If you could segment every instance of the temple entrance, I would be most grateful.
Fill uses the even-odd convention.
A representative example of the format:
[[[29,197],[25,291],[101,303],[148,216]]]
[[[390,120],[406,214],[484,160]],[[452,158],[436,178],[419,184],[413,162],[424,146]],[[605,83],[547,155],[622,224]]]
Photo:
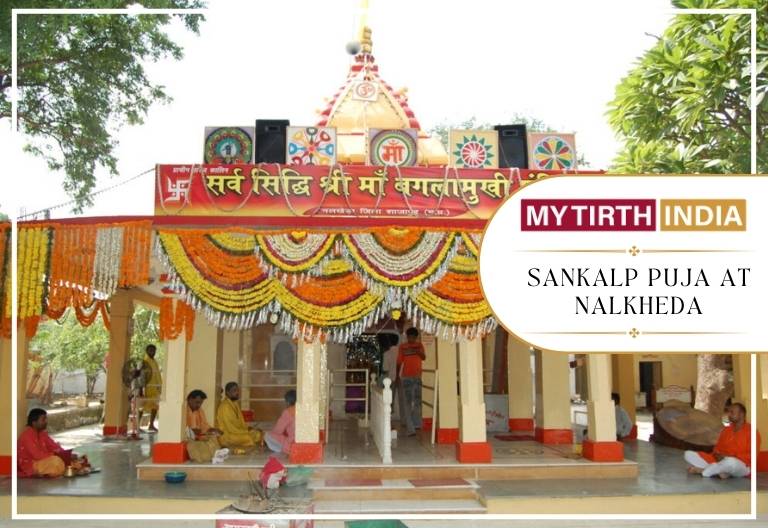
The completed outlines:
[[[662,379],[662,361],[639,361],[640,391],[645,393],[646,403],[646,407],[653,409],[655,402],[655,390],[663,386]]]

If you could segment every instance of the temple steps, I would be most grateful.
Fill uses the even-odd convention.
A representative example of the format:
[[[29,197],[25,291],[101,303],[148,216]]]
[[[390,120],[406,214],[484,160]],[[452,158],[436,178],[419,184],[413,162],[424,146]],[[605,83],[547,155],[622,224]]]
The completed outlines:
[[[477,491],[478,485],[472,481],[461,479],[452,479],[408,480],[404,479],[388,480],[365,480],[361,479],[347,480],[330,479],[326,480],[314,479],[307,485],[315,501],[382,500],[408,500],[413,501],[428,500],[478,500]]]
[[[462,499],[464,500],[375,500],[340,500],[318,501],[314,507],[314,513],[319,514],[396,514],[400,513],[417,514],[486,514],[486,508],[477,500]]]
[[[385,480],[408,479],[449,479],[456,478],[476,480],[535,480],[560,479],[636,478],[638,474],[638,465],[634,462],[626,461],[614,463],[551,463],[485,464],[475,465],[465,464],[445,465],[381,465],[377,466],[329,465],[308,466],[314,469],[313,479],[374,479]],[[145,462],[137,466],[138,480],[163,480],[166,471],[186,471],[188,481],[197,480],[219,481],[230,480],[246,480],[257,476],[263,464],[241,464],[227,463],[219,465],[186,463],[182,464],[156,464]]]

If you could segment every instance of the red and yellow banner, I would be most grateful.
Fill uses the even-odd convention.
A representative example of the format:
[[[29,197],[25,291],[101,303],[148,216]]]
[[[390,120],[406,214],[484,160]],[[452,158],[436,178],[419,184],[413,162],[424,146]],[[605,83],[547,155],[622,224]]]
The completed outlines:
[[[155,216],[224,216],[330,218],[337,217],[399,219],[487,220],[506,197],[521,184],[552,174],[563,174],[559,171],[536,171],[512,169],[468,169],[409,167],[404,168],[361,166],[286,166],[275,164],[257,165],[157,165],[156,172]]]

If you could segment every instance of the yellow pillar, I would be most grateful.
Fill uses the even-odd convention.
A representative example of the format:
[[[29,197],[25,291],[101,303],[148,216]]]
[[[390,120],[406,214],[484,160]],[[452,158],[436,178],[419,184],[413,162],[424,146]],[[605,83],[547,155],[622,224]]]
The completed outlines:
[[[621,405],[627,412],[633,424],[633,428],[628,436],[630,438],[637,438],[636,414],[635,395],[637,389],[635,385],[634,366],[634,356],[631,354],[614,354],[612,357],[612,369],[613,391],[619,394]]]
[[[185,445],[186,435],[186,378],[188,358],[188,344],[186,340],[186,332],[182,331],[176,339],[166,341],[165,369],[163,371],[163,385],[158,413],[160,424],[157,440],[152,449],[152,458],[154,463],[183,463],[187,458]],[[197,319],[203,318],[198,313],[195,324],[197,328]]]
[[[104,436],[126,435],[127,431],[127,422],[129,411],[129,389],[125,387],[122,378],[122,368],[130,354],[130,342],[129,327],[134,309],[132,299],[123,292],[118,292],[110,301],[110,336],[105,393],[105,417],[103,431]]]
[[[492,461],[492,450],[486,436],[486,415],[483,390],[483,346],[480,338],[469,340],[463,340],[459,343],[460,411],[460,439],[457,445],[457,461],[464,463],[486,463]]]
[[[0,438],[0,476],[11,475],[12,465],[12,429],[10,426],[12,422],[12,407],[14,400],[11,393],[12,381],[12,345],[10,339],[1,338],[0,341],[0,388],[4,391],[0,395],[0,423],[2,423]]]
[[[210,423],[214,421],[217,395],[216,390],[217,381],[216,374],[218,329],[208,323],[205,317],[200,316],[195,318],[193,339],[188,346],[189,354],[187,363],[186,386],[184,393],[185,397],[191,391],[197,389],[202,390],[208,396],[203,405],[203,410]],[[165,370],[166,378],[169,371]]]
[[[507,364],[509,415],[509,430],[533,432],[534,428],[533,411],[533,373],[531,367],[531,354],[529,345],[520,340],[516,336],[509,334],[507,342]]]
[[[455,444],[459,439],[458,412],[457,345],[437,337],[437,366],[438,388],[438,421],[436,433],[436,441],[440,444]]]
[[[536,382],[535,417],[536,426],[535,431],[536,440],[545,444],[569,444],[573,442],[573,435],[571,421],[569,378],[570,371],[568,354],[535,350],[535,378]]]
[[[296,430],[295,442],[289,455],[291,463],[322,463],[323,445],[320,441],[319,427],[320,401],[320,373],[322,350],[327,346],[316,341],[309,343],[300,338],[298,342],[297,375]]]
[[[583,450],[584,457],[593,461],[606,462],[623,461],[623,444],[616,440],[615,406],[611,398],[612,377],[611,372],[611,356],[607,354],[595,354],[587,354],[586,360],[589,394],[591,399],[587,402],[588,412],[588,424],[589,438],[584,441]]]
[[[761,442],[758,448],[757,467],[760,472],[768,471],[768,353],[757,354],[757,371],[756,375],[757,407],[756,411],[757,417],[757,427],[761,437]]]
[[[22,323],[17,334],[17,392],[16,396],[17,408],[17,431],[20,433],[26,425],[28,410],[26,392],[28,368],[28,357],[29,359],[28,340]]]
[[[750,354],[732,354],[734,389],[734,395],[731,401],[741,403],[747,408],[747,421],[749,421],[751,414],[751,381]]]

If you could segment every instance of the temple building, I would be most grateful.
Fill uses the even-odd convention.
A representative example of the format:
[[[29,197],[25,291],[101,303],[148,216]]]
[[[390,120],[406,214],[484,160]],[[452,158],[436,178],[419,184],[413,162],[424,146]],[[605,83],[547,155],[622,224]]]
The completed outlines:
[[[17,433],[26,425],[29,344],[40,324],[74,310],[83,326],[106,323],[110,335],[102,435],[88,449],[106,467],[102,479],[130,479],[132,505],[146,513],[219,512],[243,484],[264,465],[269,452],[233,454],[222,464],[190,463],[187,447],[187,394],[196,388],[208,394],[202,408],[212,422],[227,382],[240,383],[243,418],[261,429],[279,419],[286,390],[297,390],[295,444],[281,460],[290,467],[305,465],[316,470],[301,512],[346,512],[338,503],[356,495],[370,499],[372,510],[459,513],[637,512],[746,513],[749,505],[749,479],[724,483],[720,494],[709,483],[682,475],[669,486],[650,491],[637,484],[645,470],[667,479],[666,460],[681,460],[683,452],[638,440],[637,408],[657,408],[670,393],[690,408],[697,381],[696,355],[595,353],[578,356],[536,349],[500,328],[482,294],[477,272],[482,231],[492,213],[515,188],[563,171],[459,166],[439,138],[425,132],[408,103],[407,90],[395,90],[380,77],[370,30],[365,27],[345,81],[297,142],[334,155],[326,164],[238,162],[157,166],[154,217],[84,218],[20,222],[13,241],[8,224],[2,225],[3,295],[0,385],[5,388],[0,417],[9,424],[13,404],[17,410]],[[131,387],[122,374],[129,357],[134,308],[139,304],[159,311],[164,350],[157,434],[141,433],[145,441],[131,443]],[[408,328],[418,328],[424,348],[421,432],[409,438],[398,428],[396,394],[383,376],[382,355],[390,334],[401,339]],[[20,510],[25,513],[127,512],[103,490],[67,504],[54,481],[20,481]],[[750,356],[733,354],[734,400],[756,407],[760,429],[768,425],[768,357],[757,358],[758,400],[750,401]],[[10,395],[11,347],[9,247],[18,246],[17,394]],[[197,495],[158,498],[157,481],[174,468],[184,470]],[[624,438],[618,438],[612,393],[617,393],[634,426]],[[11,474],[11,432],[0,437],[0,473]],[[768,430],[764,429],[756,466],[768,471]],[[310,129],[336,134],[332,150],[312,139]],[[591,483],[615,478],[616,490],[609,499]],[[372,140],[381,130],[394,132],[377,143]],[[362,496],[352,483],[368,482]],[[108,466],[113,452],[120,466]]]

